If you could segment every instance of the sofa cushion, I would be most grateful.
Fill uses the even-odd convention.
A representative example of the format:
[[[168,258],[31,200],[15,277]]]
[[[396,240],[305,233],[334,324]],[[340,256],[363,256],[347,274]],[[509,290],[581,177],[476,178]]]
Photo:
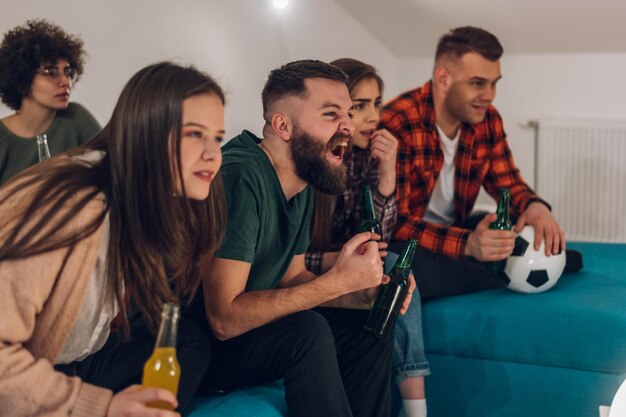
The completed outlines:
[[[626,245],[614,244],[568,243],[568,248],[582,251],[584,267],[579,273],[563,275],[555,287],[544,293],[531,295],[514,293],[504,289],[499,289],[424,302],[423,313],[425,346],[427,353],[523,363],[611,373],[626,373]]]
[[[204,417],[208,416],[231,417],[280,417],[287,416],[287,410],[284,395],[283,381],[282,380],[269,384],[260,386],[244,388],[233,391],[227,395],[213,396],[199,396],[195,397],[185,411],[185,417]]]

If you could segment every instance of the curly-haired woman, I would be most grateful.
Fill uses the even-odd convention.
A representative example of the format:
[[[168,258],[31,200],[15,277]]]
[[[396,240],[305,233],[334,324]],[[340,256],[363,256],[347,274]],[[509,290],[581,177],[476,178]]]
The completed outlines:
[[[0,119],[0,185],[16,174],[37,162],[38,158],[36,135],[46,134],[50,151],[53,155],[83,144],[93,137],[100,129],[99,124],[85,108],[78,104],[69,102],[72,87],[82,74],[85,54],[82,41],[79,37],[65,33],[63,29],[44,20],[29,20],[23,25],[12,29],[5,34],[0,47],[0,100],[16,113]]]

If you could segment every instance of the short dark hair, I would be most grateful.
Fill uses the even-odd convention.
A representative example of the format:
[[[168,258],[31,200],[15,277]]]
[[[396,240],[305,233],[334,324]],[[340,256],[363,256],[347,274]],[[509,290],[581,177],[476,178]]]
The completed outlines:
[[[495,61],[499,60],[503,53],[503,48],[496,36],[481,28],[468,26],[451,29],[449,33],[442,36],[438,43],[435,56],[435,61],[444,56],[450,56],[457,59],[468,53],[473,52],[477,53],[489,61]]]
[[[287,96],[303,97],[306,92],[305,80],[309,78],[323,78],[337,81],[343,83],[347,82],[347,76],[342,70],[335,66],[318,60],[299,60],[284,65],[271,71],[262,92],[263,112],[264,119],[269,122],[270,117],[269,113],[271,105],[277,101]]]
[[[42,19],[37,20],[28,20],[24,25],[11,29],[5,34],[0,47],[0,95],[2,102],[14,110],[19,110],[23,97],[29,94],[36,72],[42,64],[50,63],[55,64],[58,59],[66,59],[75,70],[78,77],[82,74],[85,54],[83,47],[83,41],[77,36],[67,34],[62,28]]]
[[[367,79],[373,79],[375,80],[382,96],[384,85],[383,80],[378,74],[376,69],[372,66],[356,59],[348,58],[340,58],[329,63],[336,66],[345,72],[348,77],[346,84],[350,93],[360,81]]]

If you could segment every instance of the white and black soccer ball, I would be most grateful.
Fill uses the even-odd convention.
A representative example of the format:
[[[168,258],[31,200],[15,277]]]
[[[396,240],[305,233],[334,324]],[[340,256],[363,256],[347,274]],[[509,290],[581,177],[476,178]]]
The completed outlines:
[[[545,256],[545,244],[542,240],[539,250],[535,251],[533,246],[534,238],[534,228],[528,224],[516,237],[514,250],[512,254],[507,260],[504,272],[500,277],[507,288],[513,291],[523,293],[538,293],[546,291],[553,287],[557,282],[564,270],[566,258],[564,251],[557,255]]]

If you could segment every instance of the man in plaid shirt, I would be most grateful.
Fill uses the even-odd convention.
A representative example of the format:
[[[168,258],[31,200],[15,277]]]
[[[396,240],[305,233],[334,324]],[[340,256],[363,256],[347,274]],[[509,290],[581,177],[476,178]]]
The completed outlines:
[[[513,252],[515,234],[526,224],[532,225],[536,232],[534,245],[537,250],[543,238],[547,255],[556,254],[565,249],[564,233],[551,214],[549,205],[538,197],[524,181],[513,161],[500,116],[491,103],[495,97],[496,84],[501,77],[499,60],[503,50],[497,38],[481,28],[461,27],[451,31],[440,39],[436,52],[433,78],[421,87],[407,92],[392,100],[384,109],[380,123],[399,140],[397,168],[397,186],[398,222],[394,237],[399,240],[418,239],[421,248],[415,258],[416,281],[424,298],[469,292],[498,286],[495,275],[480,263],[505,259]],[[511,216],[518,219],[514,231],[495,231],[487,228],[496,219],[495,213],[485,216],[478,222],[468,223],[468,217],[482,185],[492,197],[497,198],[500,189],[509,188],[511,195]]]

